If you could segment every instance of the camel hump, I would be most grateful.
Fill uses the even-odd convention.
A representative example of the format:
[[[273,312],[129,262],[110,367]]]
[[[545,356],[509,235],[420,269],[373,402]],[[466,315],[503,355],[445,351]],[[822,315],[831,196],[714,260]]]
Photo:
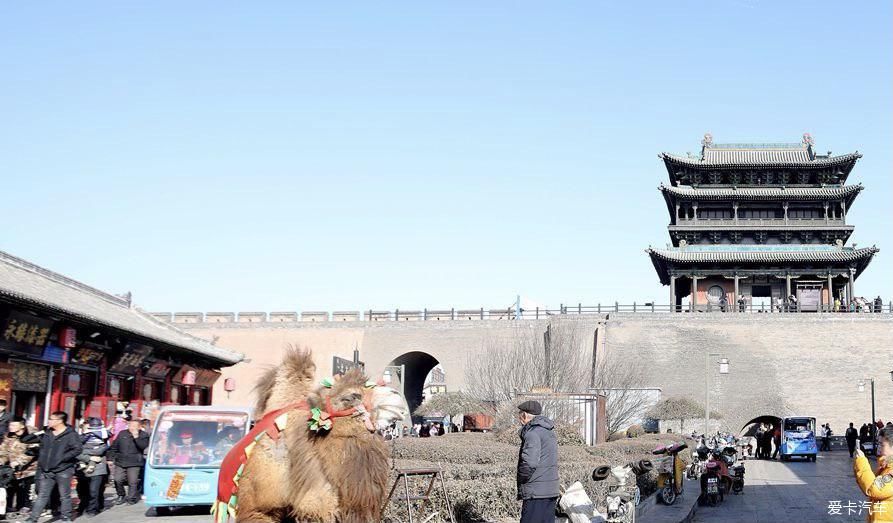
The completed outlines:
[[[311,390],[315,375],[316,367],[312,357],[312,350],[294,345],[287,345],[280,365],[269,369],[261,375],[255,389],[257,400],[256,415],[258,415],[305,396]]]

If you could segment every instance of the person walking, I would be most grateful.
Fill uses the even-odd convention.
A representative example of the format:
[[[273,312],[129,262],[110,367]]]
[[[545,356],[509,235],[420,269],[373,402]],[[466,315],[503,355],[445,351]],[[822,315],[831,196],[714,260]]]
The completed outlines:
[[[17,512],[21,514],[27,514],[31,505],[30,493],[33,485],[37,468],[38,443],[26,443],[22,440],[30,435],[23,417],[12,417],[8,425],[9,431],[0,446],[0,463],[7,465],[14,470],[14,479],[7,492],[7,512]]]
[[[856,443],[859,437],[858,432],[854,427],[854,425],[851,421],[845,433],[845,437],[850,456],[852,459],[856,447]]]
[[[826,424],[822,424],[821,427],[820,436],[821,442],[820,446],[819,451],[825,451],[828,447],[828,428]]]
[[[779,425],[774,425],[773,427],[772,434],[774,446],[774,450],[771,459],[775,460],[780,450],[781,442],[781,429]]]
[[[40,437],[38,464],[39,477],[38,496],[27,521],[35,523],[49,503],[53,492],[58,489],[60,500],[61,521],[72,521],[72,511],[71,481],[75,471],[75,467],[82,450],[82,445],[79,437],[67,424],[68,416],[65,412],[55,411],[49,415],[47,429]]]
[[[536,401],[525,401],[518,406],[518,418],[523,426],[520,432],[521,443],[517,469],[517,496],[522,502],[521,523],[553,523],[555,519],[555,509],[559,495],[558,451],[557,438],[554,432],[554,423],[546,417],[542,416],[542,405]]]
[[[882,430],[879,434],[878,465],[874,472],[867,458],[861,450],[856,450],[853,465],[854,475],[858,486],[869,499],[873,510],[869,511],[867,522],[889,522],[893,513],[893,431]]]
[[[141,429],[139,420],[131,420],[128,424],[127,430],[118,434],[111,446],[108,453],[112,456],[114,467],[114,479],[117,496],[116,504],[136,504],[140,499],[138,489],[139,475],[144,462],[144,450],[149,446],[149,435]],[[128,487],[125,493],[125,483]]]
[[[93,517],[105,509],[104,493],[109,473],[109,469],[105,457],[109,448],[108,443],[109,435],[100,418],[92,417],[87,420],[87,430],[82,434],[81,439],[83,449],[78,459],[82,464],[77,473],[78,480],[79,514],[86,513],[88,517]]]

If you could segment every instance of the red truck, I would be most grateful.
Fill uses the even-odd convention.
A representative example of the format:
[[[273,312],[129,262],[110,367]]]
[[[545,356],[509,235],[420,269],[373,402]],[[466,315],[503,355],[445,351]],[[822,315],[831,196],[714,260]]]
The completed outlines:
[[[480,413],[468,414],[463,417],[463,431],[484,432],[488,432],[493,429],[494,421],[494,417]]]

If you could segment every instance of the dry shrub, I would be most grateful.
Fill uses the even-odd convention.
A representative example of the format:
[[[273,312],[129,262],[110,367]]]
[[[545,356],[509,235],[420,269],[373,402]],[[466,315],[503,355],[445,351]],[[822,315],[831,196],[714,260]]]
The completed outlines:
[[[517,521],[520,516],[520,504],[517,500],[515,476],[520,442],[515,431],[514,440],[509,443],[502,441],[496,434],[461,433],[429,438],[400,438],[393,447],[398,468],[441,468],[444,473],[456,516],[459,522],[500,521]],[[601,465],[617,465],[641,459],[652,459],[651,451],[657,446],[676,439],[669,435],[646,435],[635,439],[625,439],[592,447],[578,446],[562,446],[559,450],[559,470],[562,486],[568,486],[576,481],[581,481],[590,497],[597,503],[604,498],[608,485],[604,482],[594,482],[591,478],[592,469]],[[405,503],[392,501],[386,512],[386,521],[407,521]],[[644,496],[655,491],[656,474],[652,473],[639,478],[639,485]],[[434,495],[435,505],[441,511],[445,510],[439,495]]]

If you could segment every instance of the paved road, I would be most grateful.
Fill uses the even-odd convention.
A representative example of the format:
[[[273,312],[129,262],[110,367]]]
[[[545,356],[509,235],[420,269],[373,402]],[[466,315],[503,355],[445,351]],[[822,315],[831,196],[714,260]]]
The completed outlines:
[[[210,506],[179,509],[169,516],[161,517],[155,515],[154,510],[150,510],[141,502],[134,505],[111,506],[114,495],[110,489],[106,494],[107,506],[111,507],[93,518],[79,517],[76,521],[86,523],[187,523],[199,522],[210,523],[214,520],[209,512]],[[55,518],[44,517],[40,523],[59,521]],[[16,518],[9,518],[8,521],[16,521]]]
[[[816,463],[804,462],[746,461],[745,489],[743,494],[726,496],[724,502],[716,507],[698,506],[693,521],[699,523],[776,523],[781,520],[833,523],[865,521],[867,516],[866,509],[859,515],[859,509],[865,497],[855,484],[852,472],[852,462],[845,450],[819,454]],[[829,507],[832,501],[840,501],[840,514],[829,514]]]

